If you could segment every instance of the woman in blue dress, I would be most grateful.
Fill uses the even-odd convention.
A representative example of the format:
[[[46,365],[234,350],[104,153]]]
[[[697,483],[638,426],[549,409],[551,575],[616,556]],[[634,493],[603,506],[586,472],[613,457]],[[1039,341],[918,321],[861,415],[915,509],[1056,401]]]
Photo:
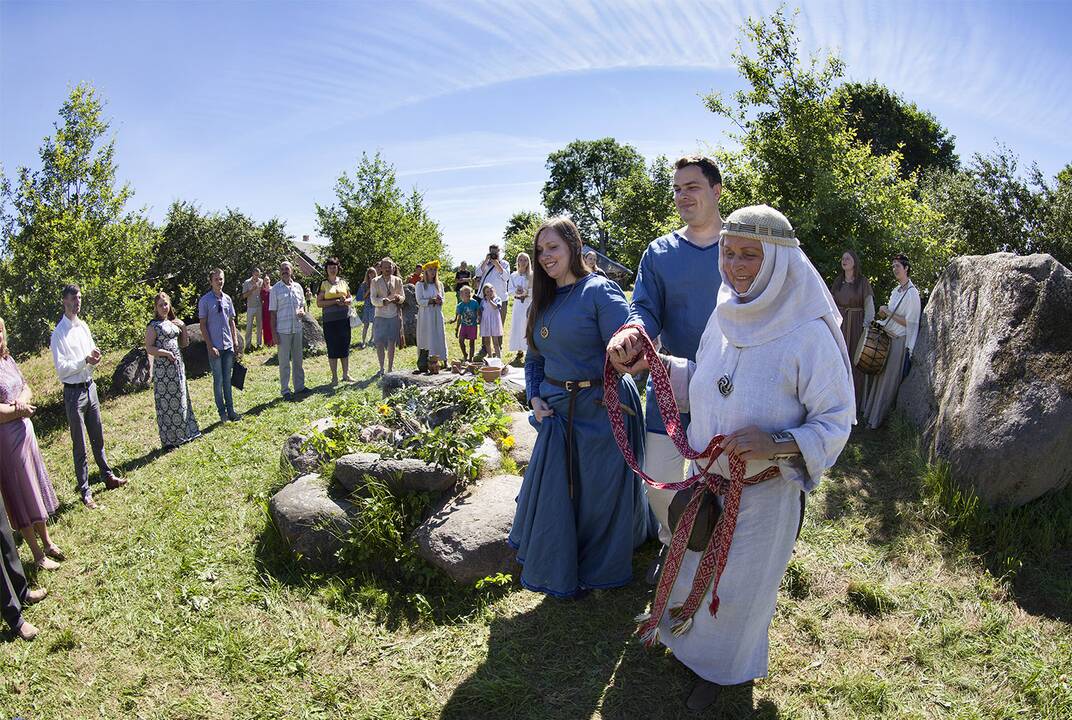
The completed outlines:
[[[531,307],[526,335],[530,351],[526,364],[526,387],[538,436],[517,501],[517,509],[509,540],[523,566],[521,581],[525,588],[558,597],[575,597],[591,589],[625,586],[632,578],[632,550],[653,535],[654,524],[639,478],[629,469],[617,447],[603,404],[603,373],[606,343],[629,316],[629,307],[621,288],[614,282],[589,272],[582,261],[580,235],[572,220],[553,217],[536,233]],[[619,391],[628,418],[627,427],[633,447],[643,447],[643,430],[640,398],[631,377],[621,379]]]

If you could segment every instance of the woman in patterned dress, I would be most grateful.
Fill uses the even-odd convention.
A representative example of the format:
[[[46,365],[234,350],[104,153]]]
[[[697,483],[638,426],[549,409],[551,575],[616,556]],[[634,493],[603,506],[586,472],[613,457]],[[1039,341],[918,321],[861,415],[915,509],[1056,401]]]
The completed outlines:
[[[145,338],[145,346],[147,353],[155,358],[152,372],[157,420],[161,444],[164,449],[170,449],[195,439],[201,435],[191,404],[180,347],[188,344],[184,324],[177,319],[167,293],[159,292],[155,299],[155,317],[148,325]]]
[[[41,455],[31,419],[36,408],[31,404],[32,394],[14,360],[8,351],[5,322],[0,318],[0,489],[11,525],[19,531],[33,554],[35,564],[39,569],[50,570],[60,567],[56,561],[65,559],[64,555],[51,540],[46,523],[59,504]]]

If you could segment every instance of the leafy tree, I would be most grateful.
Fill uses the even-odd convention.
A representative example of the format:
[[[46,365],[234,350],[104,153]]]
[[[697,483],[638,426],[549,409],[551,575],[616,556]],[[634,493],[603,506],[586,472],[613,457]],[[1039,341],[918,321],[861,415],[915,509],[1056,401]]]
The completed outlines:
[[[40,169],[19,168],[15,182],[4,178],[0,185],[0,227],[4,232],[0,283],[2,310],[12,334],[12,347],[21,353],[46,346],[51,330],[61,313],[60,290],[65,283],[76,282],[82,287],[84,316],[102,349],[137,342],[151,311],[152,289],[143,282],[155,243],[156,231],[142,213],[124,210],[133,193],[129,185],[116,183],[115,140],[106,138],[110,125],[103,116],[104,102],[90,85],[81,84],[73,88],[61,108],[54,134],[45,138],[39,151]]]
[[[198,297],[209,288],[208,273],[217,266],[225,271],[225,290],[240,305],[241,285],[255,266],[268,271],[278,280],[278,263],[293,258],[294,250],[283,222],[275,218],[263,223],[258,223],[237,210],[229,209],[223,213],[203,213],[192,203],[177,200],[169,208],[161,236],[161,242],[149,274],[154,286],[169,292],[178,315],[191,320],[196,317]]]
[[[389,255],[406,275],[416,263],[438,258],[449,268],[451,261],[445,252],[439,227],[429,216],[423,204],[423,196],[415,189],[406,197],[398,186],[394,168],[377,153],[371,157],[364,153],[353,177],[344,172],[335,185],[336,204],[326,207],[316,204],[316,210],[320,235],[330,239],[329,252],[339,258],[347,272],[355,278],[363,276],[364,270]]]
[[[644,170],[644,159],[633,146],[620,144],[611,137],[591,141],[577,140],[549,156],[546,165],[550,175],[542,190],[542,200],[549,214],[569,214],[577,225],[583,236],[590,244],[597,246],[606,255],[609,250],[608,214],[617,182],[638,168]]]
[[[874,155],[870,146],[859,141],[832,95],[834,84],[843,75],[843,63],[836,57],[800,59],[794,21],[781,9],[768,19],[748,20],[744,29],[745,39],[754,46],[750,55],[742,42],[732,57],[747,85],[729,100],[714,92],[705,98],[708,109],[731,120],[739,130],[733,136],[740,149],[718,151],[725,179],[722,204],[724,214],[743,205],[765,202],[783,211],[793,224],[807,254],[826,277],[834,276],[844,247],[857,249],[863,268],[880,294],[893,285],[888,258],[896,251],[905,251],[913,261],[913,278],[925,294],[951,255],[950,246],[935,239],[935,213],[915,198],[915,180],[899,176],[900,154]]]
[[[658,156],[647,169],[636,168],[618,182],[613,195],[608,222],[615,259],[630,268],[637,268],[642,254],[651,241],[681,225],[673,200],[673,168],[666,156]]]
[[[535,234],[546,218],[543,214],[535,211],[519,211],[514,213],[508,221],[503,236],[505,258],[510,264],[512,268],[516,267],[516,258],[521,252],[525,252],[532,256]]]
[[[877,82],[867,83],[844,83],[833,93],[833,102],[847,114],[848,123],[855,131],[859,140],[871,143],[872,154],[887,155],[896,151],[902,155],[901,178],[908,178],[913,172],[931,169],[955,170],[959,163],[955,150],[955,139],[933,116]]]
[[[941,214],[940,231],[953,242],[958,254],[985,254],[1005,251],[1023,254],[1046,251],[1068,267],[1072,261],[1072,178],[1066,167],[1051,186],[1036,165],[1030,168],[1025,179],[1018,170],[1019,160],[1009,148],[1000,146],[990,153],[974,155],[969,165],[962,171],[935,171],[927,174],[921,185],[922,198]]]

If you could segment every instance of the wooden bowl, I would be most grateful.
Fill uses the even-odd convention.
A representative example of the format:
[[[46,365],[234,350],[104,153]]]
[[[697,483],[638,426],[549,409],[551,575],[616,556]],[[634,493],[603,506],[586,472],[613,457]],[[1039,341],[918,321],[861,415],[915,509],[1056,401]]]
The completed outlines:
[[[491,367],[482,367],[479,372],[485,382],[491,383],[492,382],[497,382],[501,375],[500,369]]]

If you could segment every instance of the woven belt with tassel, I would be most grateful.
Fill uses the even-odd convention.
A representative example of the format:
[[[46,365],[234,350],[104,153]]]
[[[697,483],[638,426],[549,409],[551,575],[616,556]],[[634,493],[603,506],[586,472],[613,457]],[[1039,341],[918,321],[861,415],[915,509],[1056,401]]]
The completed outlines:
[[[723,451],[724,435],[714,436],[704,451],[698,452],[692,449],[681,426],[668,374],[642,325],[628,324],[619,329],[636,328],[640,330],[642,351],[648,363],[658,408],[668,434],[683,457],[692,460],[707,459],[705,465],[695,474],[679,483],[659,483],[643,473],[630,446],[619,404],[617,382],[621,375],[607,358],[604,373],[604,391],[607,412],[615,439],[629,466],[653,488],[679,491],[699,484],[723,497],[723,510],[699,562],[690,592],[684,604],[670,609],[672,631],[676,636],[687,632],[708,588],[712,587],[711,615],[716,616],[719,604],[718,583],[726,564],[735,527],[743,488],[776,477],[780,472],[777,466],[771,466],[756,475],[745,478],[746,462],[734,453],[729,455],[730,479],[709,471]],[[703,496],[702,492],[694,492],[673,534],[668,554],[656,588],[655,599],[649,612],[637,617],[638,632],[646,646],[656,643],[659,622],[669,602]]]

